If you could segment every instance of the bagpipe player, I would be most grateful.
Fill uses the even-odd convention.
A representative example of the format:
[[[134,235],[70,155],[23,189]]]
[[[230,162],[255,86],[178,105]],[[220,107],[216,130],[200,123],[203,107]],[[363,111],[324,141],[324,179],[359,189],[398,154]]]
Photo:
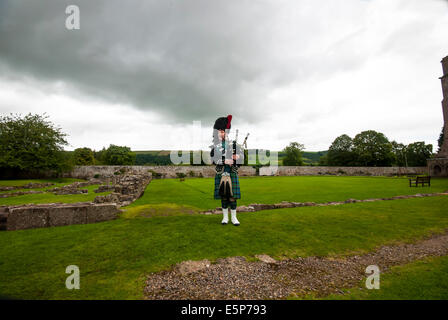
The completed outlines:
[[[236,139],[230,142],[229,135],[231,126],[232,114],[226,117],[221,117],[216,120],[213,129],[213,145],[210,154],[212,163],[216,164],[215,171],[216,171],[214,185],[214,199],[220,199],[223,215],[222,224],[227,225],[229,220],[228,217],[229,206],[231,213],[231,221],[234,226],[241,225],[237,219],[237,199],[241,199],[241,194],[238,174],[238,170],[244,160],[244,152],[241,146],[237,143]]]

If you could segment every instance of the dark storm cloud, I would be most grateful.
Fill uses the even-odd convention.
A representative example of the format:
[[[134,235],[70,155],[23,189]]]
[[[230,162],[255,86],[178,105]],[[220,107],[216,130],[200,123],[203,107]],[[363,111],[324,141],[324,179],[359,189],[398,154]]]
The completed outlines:
[[[143,2],[101,1],[14,1],[2,2],[0,35],[1,41],[0,60],[4,67],[43,80],[63,80],[91,94],[98,95],[113,101],[129,102],[139,108],[156,110],[181,119],[197,119],[205,115],[230,112],[242,107],[241,87],[246,82],[254,81],[259,76],[257,68],[242,59],[252,49],[250,43],[233,38],[237,30],[232,30],[229,8],[210,7],[206,1],[169,2],[165,1]],[[76,3],[81,9],[81,31],[69,31],[65,29],[65,6]]]
[[[322,29],[308,18],[309,13],[290,8],[293,20],[300,16],[306,29],[290,22],[290,30],[278,26],[280,18],[276,15],[283,9],[274,2],[260,1],[211,1],[207,0],[157,1],[120,1],[116,0],[76,1],[34,1],[6,0],[0,2],[0,70],[3,74],[29,76],[42,81],[62,81],[81,92],[113,102],[128,103],[138,108],[153,110],[165,115],[173,120],[189,122],[194,119],[213,119],[218,114],[236,113],[247,121],[253,122],[260,118],[260,103],[272,89],[309,77],[325,68],[325,74],[356,66],[363,62],[356,57],[340,61],[333,54],[328,65],[324,63],[328,56],[324,51],[314,53],[315,60],[301,54],[300,48],[305,48]],[[81,13],[81,30],[69,31],[65,29],[65,7],[71,4],[79,5]],[[291,36],[298,46],[291,47]]]

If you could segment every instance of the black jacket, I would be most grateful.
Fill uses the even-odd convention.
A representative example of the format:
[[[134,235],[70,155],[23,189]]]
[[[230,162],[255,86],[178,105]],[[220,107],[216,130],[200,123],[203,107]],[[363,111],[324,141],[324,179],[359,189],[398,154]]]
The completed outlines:
[[[211,161],[218,166],[222,166],[224,164],[223,159],[223,155],[226,151],[225,159],[232,159],[232,155],[235,154],[239,155],[239,159],[234,161],[232,167],[239,168],[244,162],[244,151],[241,145],[232,141],[226,140],[226,144],[229,144],[225,151],[223,147],[221,141],[217,144],[212,145],[210,153]],[[216,153],[216,158],[215,156]]]

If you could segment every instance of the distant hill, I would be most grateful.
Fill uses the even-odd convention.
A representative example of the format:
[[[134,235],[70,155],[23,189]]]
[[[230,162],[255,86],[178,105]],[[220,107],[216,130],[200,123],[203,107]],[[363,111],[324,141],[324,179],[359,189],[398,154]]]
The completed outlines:
[[[302,155],[305,163],[305,165],[318,165],[319,161],[322,156],[326,155],[328,151],[319,151],[315,152],[311,151],[304,151]],[[287,155],[283,152],[279,152],[278,154],[280,166],[282,163],[283,158]]]
[[[169,165],[173,163],[171,163],[170,154],[171,150],[150,150],[146,151],[132,151],[136,153],[135,165]]]

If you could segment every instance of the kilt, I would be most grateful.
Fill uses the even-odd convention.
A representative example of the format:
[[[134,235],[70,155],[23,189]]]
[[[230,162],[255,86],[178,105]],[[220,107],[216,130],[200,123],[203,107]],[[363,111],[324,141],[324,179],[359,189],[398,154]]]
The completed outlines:
[[[240,199],[241,197],[240,187],[239,183],[239,179],[237,173],[233,172],[230,173],[232,184],[232,188],[233,198],[236,199]],[[221,199],[221,197],[219,194],[219,186],[221,178],[221,174],[219,173],[215,174],[215,182],[214,195],[214,199]]]

